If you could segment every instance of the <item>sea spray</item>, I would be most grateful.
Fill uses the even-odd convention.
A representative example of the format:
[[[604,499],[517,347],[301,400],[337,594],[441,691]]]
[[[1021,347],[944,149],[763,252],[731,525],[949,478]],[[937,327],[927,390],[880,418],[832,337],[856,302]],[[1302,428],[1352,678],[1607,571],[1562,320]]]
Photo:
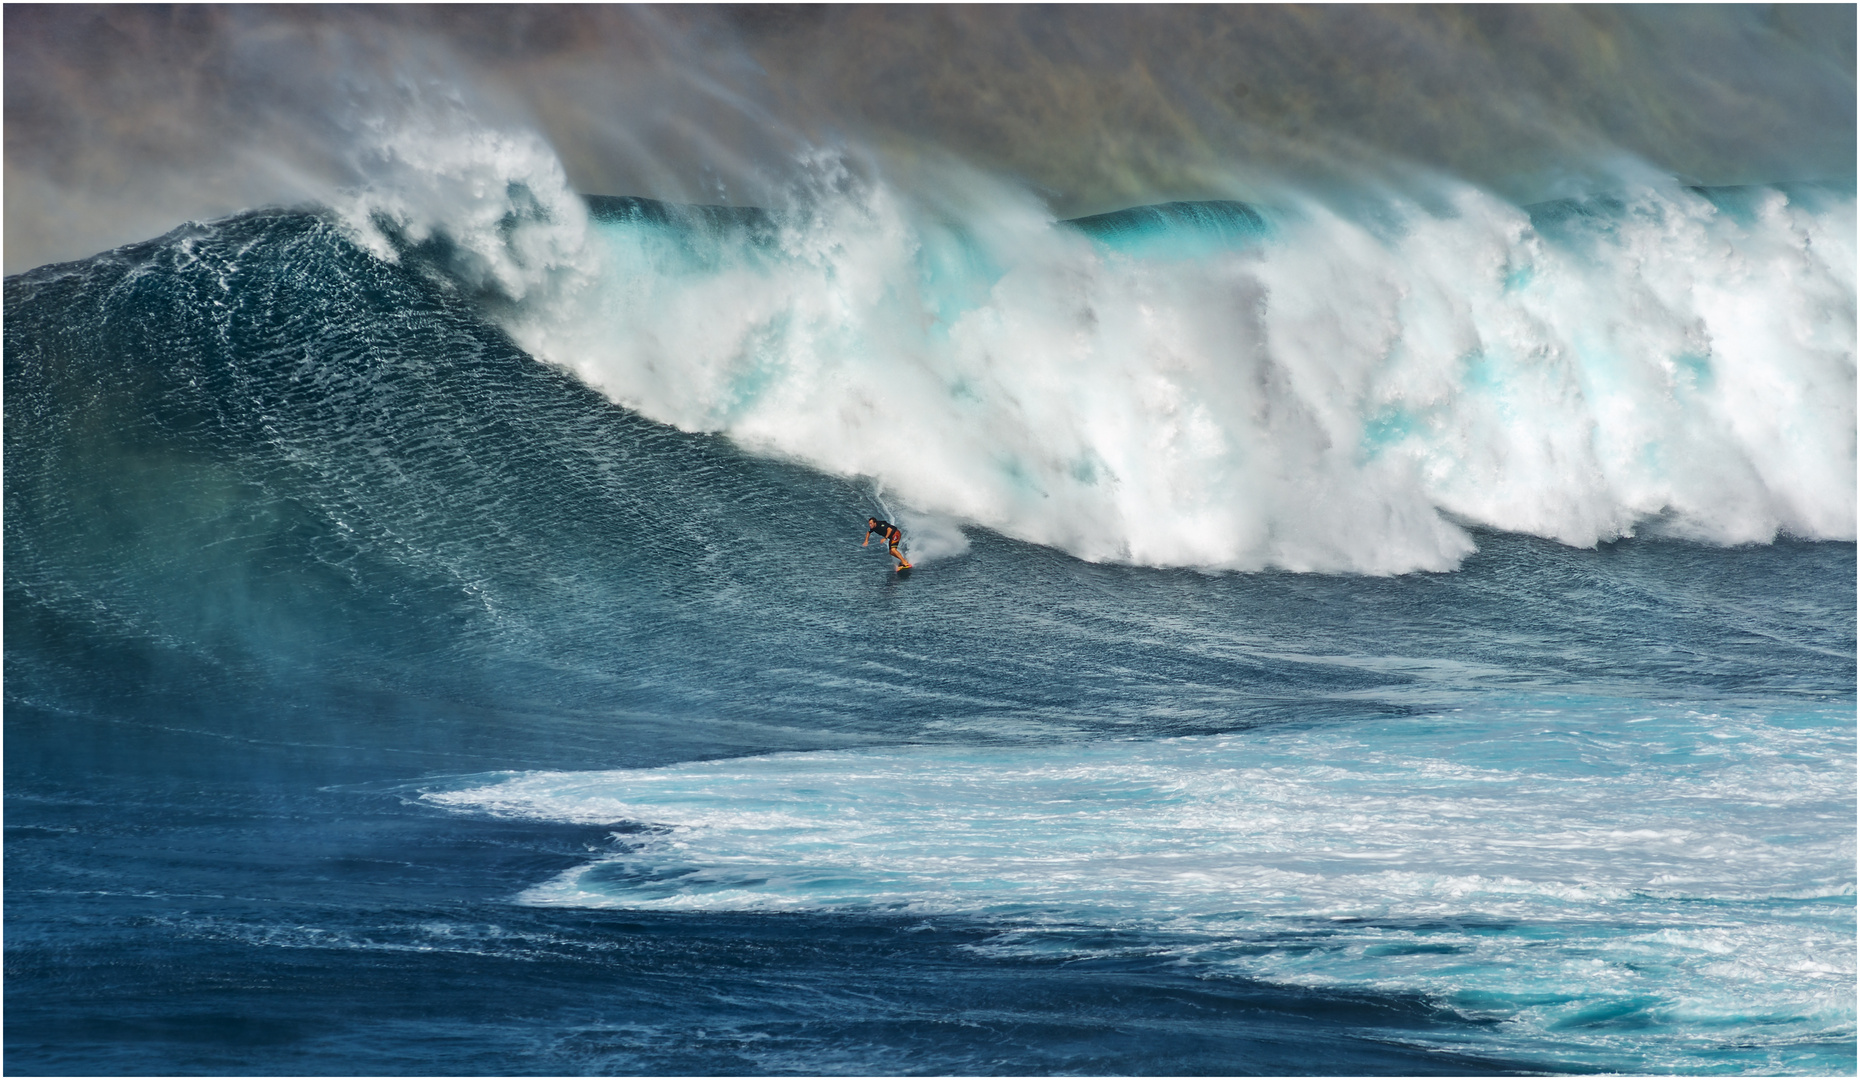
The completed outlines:
[[[331,207],[358,245],[389,262],[411,253],[436,267],[452,282],[489,301],[520,302],[550,288],[567,289],[597,268],[585,256],[588,214],[585,202],[569,188],[564,170],[545,142],[533,132],[496,130],[478,123],[464,106],[451,99],[413,95],[405,115],[375,115],[361,121],[350,165],[365,181],[340,193]]]
[[[390,139],[388,180],[346,211],[377,252],[420,250],[487,299],[514,341],[538,358],[570,369],[618,403],[689,431],[721,431],[745,447],[837,475],[870,477],[913,511],[986,527],[1088,559],[1151,565],[1383,574],[1454,568],[1473,549],[1468,524],[1588,546],[1649,530],[1720,544],[1854,536],[1854,202],[1851,193],[1763,188],[1727,196],[1645,181],[1620,196],[1527,209],[1443,180],[1426,205],[1393,195],[1352,198],[1349,212],[1297,191],[1226,217],[1156,212],[1131,231],[1060,222],[1020,188],[954,165],[922,170],[901,186],[876,163],[817,151],[800,161],[787,205],[767,209],[587,214],[539,142],[467,132],[413,139],[415,149],[465,140],[458,153],[413,151]]]

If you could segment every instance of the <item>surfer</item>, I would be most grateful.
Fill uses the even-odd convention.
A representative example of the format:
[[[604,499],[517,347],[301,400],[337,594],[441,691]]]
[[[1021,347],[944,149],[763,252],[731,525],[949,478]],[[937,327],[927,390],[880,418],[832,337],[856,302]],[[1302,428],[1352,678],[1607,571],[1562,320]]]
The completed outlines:
[[[890,523],[869,517],[867,530],[862,546],[867,546],[874,531],[889,543],[889,551],[898,561],[897,571],[909,570],[912,566],[899,551],[902,534],[900,529]]]

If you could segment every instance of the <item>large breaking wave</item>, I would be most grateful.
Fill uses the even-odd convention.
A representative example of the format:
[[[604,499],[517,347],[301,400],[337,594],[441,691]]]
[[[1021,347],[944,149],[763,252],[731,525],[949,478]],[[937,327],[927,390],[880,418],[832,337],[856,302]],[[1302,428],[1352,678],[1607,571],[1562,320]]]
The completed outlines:
[[[1421,195],[1281,193],[1270,199],[1151,207],[1064,223],[1018,187],[955,165],[921,166],[895,182],[877,160],[820,151],[802,159],[787,205],[761,209],[578,198],[541,140],[466,128],[381,138],[370,185],[339,207],[352,232],[381,257],[427,260],[483,299],[518,345],[648,416],[842,476],[867,478],[921,526],[976,524],[1093,560],[1169,566],[1386,573],[1451,569],[1474,548],[1466,525],[1539,535],[1582,547],[1647,530],[1720,544],[1855,536],[1855,218],[1853,193],[1805,186],[1705,189],[1641,178],[1610,194],[1523,207],[1443,179]]]

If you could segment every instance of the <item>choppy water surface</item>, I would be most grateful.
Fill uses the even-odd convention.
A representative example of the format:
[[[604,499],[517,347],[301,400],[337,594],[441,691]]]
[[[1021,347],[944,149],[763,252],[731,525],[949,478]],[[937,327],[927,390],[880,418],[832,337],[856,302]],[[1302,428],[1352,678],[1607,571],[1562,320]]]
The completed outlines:
[[[7,1054],[14,1071],[54,1073],[1132,1073],[1853,1072],[1855,1046],[1853,196],[1821,189],[1647,190],[1519,209],[1472,191],[1356,217],[1318,202],[1174,204],[1066,224],[973,177],[937,206],[820,164],[821,192],[767,212],[576,198],[522,140],[476,148],[492,182],[474,187],[403,146],[404,182],[326,212],[256,212],[5,282]],[[868,514],[902,522],[919,569],[902,577],[859,539]]]

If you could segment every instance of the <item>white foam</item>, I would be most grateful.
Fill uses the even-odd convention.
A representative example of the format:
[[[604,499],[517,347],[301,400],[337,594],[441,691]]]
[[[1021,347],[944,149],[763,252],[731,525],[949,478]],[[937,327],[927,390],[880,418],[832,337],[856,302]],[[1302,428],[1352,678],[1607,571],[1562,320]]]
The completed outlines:
[[[1551,1033],[1575,1046],[1589,1035],[1554,1030],[1591,1005],[1623,1002],[1673,1019],[1818,1032],[1853,1023],[1854,757],[1850,715],[1786,723],[1665,708],[1651,716],[1601,702],[1577,702],[1569,710],[1537,709],[1529,724],[1504,709],[1357,725],[1065,747],[930,747],[795,754],[610,772],[505,774],[424,795],[429,803],[482,814],[652,828],[619,834],[620,850],[524,892],[526,903],[659,910],[896,910],[997,919],[1002,931],[981,949],[1004,955],[1174,950],[1188,963],[1285,983],[1413,992],[1517,1022],[1521,1039]],[[1124,930],[1123,945],[1077,929]]]
[[[955,525],[976,524],[1090,559],[1162,565],[1383,573],[1451,569],[1474,548],[1460,521],[1587,546],[1649,527],[1718,544],[1855,536],[1855,214],[1850,195],[1809,208],[1774,190],[1737,215],[1679,187],[1642,186],[1602,215],[1546,235],[1525,212],[1473,189],[1442,183],[1433,211],[1391,197],[1348,214],[1291,194],[1275,204],[1270,240],[1243,249],[1185,236],[1122,251],[1061,225],[1017,188],[949,166],[913,173],[909,187],[860,177],[832,154],[810,155],[772,241],[727,234],[692,237],[649,224],[590,224],[541,140],[447,122],[382,132],[376,182],[346,210],[359,235],[387,254],[378,221],[415,240],[443,232],[457,244],[467,278],[521,304],[498,311],[514,339],[535,356],[571,369],[619,403],[690,431],[722,431],[747,448],[875,483],[906,511]]]
[[[1852,803],[1851,734],[1681,713],[1640,720],[1631,743],[1544,727],[1526,737],[1502,713],[1471,720],[1390,722],[1369,733],[1350,728],[1021,749],[934,748],[792,754],[616,772],[507,774],[467,788],[429,792],[427,801],[497,814],[594,823],[632,821],[674,830],[624,858],[683,862],[785,879],[789,872],[841,877],[846,896],[837,901],[774,884],[749,890],[775,904],[868,904],[900,899],[958,911],[996,903],[1131,913],[1161,908],[1219,915],[1233,904],[1306,913],[1430,915],[1438,906],[1544,904],[1604,905],[1630,896],[1742,901],[1851,895],[1852,822],[1831,824],[1817,835],[1772,842],[1767,830]],[[1582,719],[1588,730],[1613,725],[1607,714]],[[611,893],[629,903],[639,899],[621,883]],[[1711,736],[1733,731],[1729,747]]]

